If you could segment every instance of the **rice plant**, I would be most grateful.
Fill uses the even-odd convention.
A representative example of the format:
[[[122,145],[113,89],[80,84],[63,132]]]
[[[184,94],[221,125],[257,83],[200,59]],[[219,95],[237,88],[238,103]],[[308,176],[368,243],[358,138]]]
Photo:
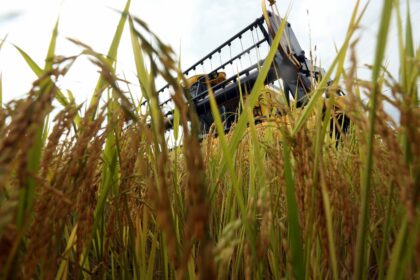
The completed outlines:
[[[275,116],[262,123],[256,122],[252,109],[259,100],[267,73],[282,35],[280,27],[254,87],[243,101],[244,106],[236,122],[226,134],[213,93],[208,91],[215,124],[204,139],[199,138],[199,121],[193,107],[186,103],[185,77],[181,73],[176,54],[153,33],[144,21],[131,14],[129,0],[123,10],[107,55],[103,55],[75,39],[71,39],[82,51],[68,58],[56,54],[58,21],[53,31],[44,66],[37,65],[25,50],[15,47],[38,78],[25,98],[2,104],[0,110],[0,279],[65,279],[69,278],[122,279],[420,279],[420,115],[418,89],[420,65],[420,50],[413,42],[413,27],[408,8],[407,21],[403,23],[399,0],[384,0],[370,81],[357,78],[356,33],[366,8],[356,1],[344,43],[338,49],[336,58],[311,93],[309,103],[303,108],[291,108],[286,117]],[[87,57],[101,73],[86,110],[56,84],[80,57]],[[130,36],[141,95],[140,102],[126,88],[116,68],[118,49],[122,36]],[[159,105],[155,82],[159,76],[169,83],[175,108],[172,135],[168,137],[165,127],[165,115]],[[384,56],[392,16],[398,29],[400,75],[394,78],[384,66]],[[339,106],[351,122],[348,131],[337,138],[334,130],[341,128],[335,112],[337,100],[323,98],[325,92],[333,91],[340,87],[346,91],[346,100]],[[399,112],[401,120],[397,123],[383,107],[390,102]],[[351,61],[351,68],[343,68],[347,58]],[[146,108],[139,106],[144,99],[148,102]],[[369,103],[363,102],[363,96],[369,97]],[[59,101],[59,106],[53,107],[54,100]],[[2,94],[0,77],[0,103]]]

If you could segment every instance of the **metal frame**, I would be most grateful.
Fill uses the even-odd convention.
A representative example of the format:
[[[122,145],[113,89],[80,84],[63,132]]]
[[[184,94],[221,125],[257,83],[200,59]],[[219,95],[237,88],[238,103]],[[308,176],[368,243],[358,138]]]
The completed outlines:
[[[311,78],[317,78],[318,75],[322,75],[323,70],[312,66],[311,62],[307,59],[291,27],[290,23],[286,23],[285,29],[277,52],[264,84],[270,84],[279,79],[283,79],[284,91],[288,100],[290,94],[297,99],[298,106],[302,106],[306,103],[307,97],[307,93],[310,89],[311,85]],[[211,60],[216,54],[221,53],[222,49],[230,47],[235,40],[240,40],[245,33],[250,31],[253,32],[254,28],[259,28],[264,37],[256,42],[227,61],[223,62],[208,74],[209,76],[223,69],[245,55],[250,53],[255,48],[259,49],[261,45],[267,42],[270,47],[273,40],[280,27],[282,19],[275,15],[269,12],[270,24],[270,29],[267,25],[263,16],[257,19],[187,69],[183,73],[186,77],[191,71],[195,71],[199,66],[204,64],[207,60]],[[244,92],[250,92],[259,74],[260,67],[264,62],[264,58],[249,67],[230,77],[218,84],[212,86],[216,101],[220,105],[224,102],[237,99],[239,96],[240,88]],[[192,99],[199,117],[208,116],[209,108],[208,90],[204,89],[193,96]],[[173,100],[169,97],[158,105],[163,106]],[[170,87],[166,85],[158,91],[159,95]],[[147,101],[141,104],[145,105]]]

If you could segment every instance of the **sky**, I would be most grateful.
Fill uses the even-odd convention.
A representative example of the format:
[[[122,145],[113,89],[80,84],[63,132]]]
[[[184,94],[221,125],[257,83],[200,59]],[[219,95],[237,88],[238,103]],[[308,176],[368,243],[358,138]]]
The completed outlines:
[[[59,17],[59,33],[56,54],[65,55],[73,55],[78,53],[81,49],[68,41],[67,37],[75,38],[89,45],[98,52],[106,53],[115,31],[120,15],[114,10],[122,10],[126,2],[121,0],[0,0],[0,38],[7,36],[7,41],[0,53],[0,71],[3,81],[3,102],[22,97],[29,91],[31,84],[36,78],[13,46],[17,45],[28,53],[39,65],[43,65],[52,31],[55,22]],[[171,45],[176,52],[181,54],[181,65],[184,70],[261,15],[260,0],[132,0],[130,12],[147,22],[153,31],[165,42]],[[294,0],[288,19],[303,49],[307,51],[316,46],[316,57],[326,69],[335,57],[335,48],[343,42],[355,0]],[[358,57],[359,65],[372,63],[382,4],[381,0],[371,0],[359,32]],[[83,102],[89,99],[98,78],[97,69],[85,60],[79,60],[61,83],[62,88],[73,90],[77,102]],[[118,54],[118,68],[124,71],[119,73],[128,77],[135,77],[135,71],[128,28],[125,29]],[[395,76],[398,72],[398,53],[396,39],[397,35],[394,22],[391,29],[386,61]],[[414,29],[415,43],[419,47],[420,32],[418,28],[420,15],[420,0],[409,0]],[[276,1],[283,16],[290,5],[289,1]],[[402,14],[405,15],[407,3],[402,0]],[[367,76],[369,72],[360,67],[360,73]]]

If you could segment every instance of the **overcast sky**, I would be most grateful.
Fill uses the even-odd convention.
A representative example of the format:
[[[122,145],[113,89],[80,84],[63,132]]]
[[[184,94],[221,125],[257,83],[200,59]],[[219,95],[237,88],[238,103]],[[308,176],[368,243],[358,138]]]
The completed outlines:
[[[111,8],[122,10],[126,1],[117,0],[0,0],[0,39],[8,33],[7,43],[0,52],[0,71],[3,77],[3,102],[23,96],[29,89],[35,77],[11,44],[15,44],[25,50],[38,64],[43,65],[47,50],[52,29],[57,18],[60,18],[57,54],[69,55],[78,53],[79,49],[67,41],[66,37],[76,38],[92,47],[98,52],[106,53],[112,39],[119,17]],[[199,59],[261,15],[260,0],[133,0],[130,12],[145,20],[154,31],[166,42],[172,45],[176,52],[182,51],[182,65],[184,69]],[[309,37],[313,44],[317,46],[317,56],[324,66],[328,67],[335,55],[335,44],[339,47],[343,40],[355,1],[351,0],[294,0],[289,20],[303,49],[309,51]],[[362,23],[358,53],[359,64],[372,63],[375,44],[375,40],[382,4],[382,0],[372,0]],[[72,90],[76,96],[78,102],[83,102],[89,98],[98,77],[94,67],[81,59],[68,75],[62,86]],[[118,56],[120,69],[128,76],[135,76],[129,35],[126,28]],[[398,72],[396,41],[396,29],[391,29],[387,60],[394,74]],[[420,32],[419,28],[420,0],[410,0],[416,47],[419,45]],[[278,1],[278,6],[284,15],[290,1]],[[406,3],[402,3],[402,11],[405,16]]]

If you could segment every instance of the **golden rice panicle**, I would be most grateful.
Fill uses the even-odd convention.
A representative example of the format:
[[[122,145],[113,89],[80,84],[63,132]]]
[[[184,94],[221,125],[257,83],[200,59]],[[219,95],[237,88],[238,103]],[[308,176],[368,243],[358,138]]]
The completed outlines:
[[[23,175],[22,179],[26,177],[25,171],[27,154],[33,143],[31,142],[34,138],[36,132],[43,124],[46,114],[52,109],[51,104],[56,92],[56,88],[45,77],[34,82],[34,86],[26,99],[15,103],[15,107],[11,113],[11,117],[10,124],[3,129],[4,135],[0,141],[0,165],[1,169],[0,174],[0,189],[3,189],[9,176],[12,172],[12,163],[17,160],[17,168],[18,174]]]
[[[264,187],[260,189],[258,194],[257,209],[261,216],[260,228],[259,229],[258,252],[259,257],[263,258],[267,257],[268,253],[269,245],[269,236],[273,221],[273,218],[271,210],[272,204],[271,206],[270,195],[269,190]]]
[[[78,216],[77,239],[77,251],[80,255],[87,243],[91,241],[93,235],[94,213],[98,199],[97,194],[101,181],[100,168],[102,164],[102,148],[105,142],[109,132],[109,129],[105,129],[101,136],[94,137],[88,148],[85,155],[86,161],[79,172],[84,175],[80,181],[76,201],[76,207],[75,211]],[[98,117],[98,124],[104,120]]]
[[[18,194],[22,188],[26,187],[27,178],[37,179],[38,174],[28,173],[28,155],[30,150],[34,145],[34,141],[39,131],[43,127],[45,118],[52,108],[51,104],[56,92],[56,89],[49,80],[49,78],[44,76],[34,82],[34,84],[27,98],[15,103],[15,107],[10,112],[10,123],[5,126],[2,130],[3,136],[0,140],[0,192],[2,196],[10,192],[9,202],[17,206],[17,202],[19,198]],[[3,244],[8,241],[18,242],[20,240],[18,235],[14,235],[16,226],[12,219],[7,226],[10,230],[9,234],[4,235],[0,235],[0,243]],[[11,259],[16,255],[10,246],[9,250],[5,249],[2,254],[6,257],[2,260]],[[16,208],[9,208],[9,211],[13,212],[13,216],[17,215]],[[1,267],[9,267],[5,263],[1,263]],[[11,180],[11,175],[15,175]]]
[[[296,194],[299,212],[299,219],[301,223],[301,227],[304,228],[306,223],[305,217],[305,213],[306,209],[311,204],[306,204],[309,198],[314,187],[314,183],[311,175],[315,172],[319,172],[318,170],[314,170],[314,161],[312,152],[313,146],[313,141],[310,139],[315,137],[315,133],[309,129],[302,129],[296,136],[294,143],[295,144],[292,150],[294,157],[296,161],[295,167],[296,185]]]
[[[64,157],[64,161],[52,171],[52,175],[48,180],[44,180],[44,185],[40,187],[34,207],[35,220],[29,231],[28,239],[31,240],[28,248],[27,261],[28,266],[26,272],[28,277],[33,275],[40,260],[45,260],[41,263],[43,269],[54,275],[57,270],[56,264],[61,252],[61,240],[57,239],[53,242],[50,241],[51,234],[55,236],[61,236],[64,232],[66,223],[69,222],[73,214],[80,217],[80,211],[88,211],[93,207],[88,204],[80,205],[86,203],[93,192],[86,191],[92,188],[95,194],[95,185],[83,185],[93,179],[92,172],[96,171],[97,165],[93,165],[89,167],[86,164],[89,159],[89,153],[94,147],[98,152],[98,144],[101,151],[103,146],[98,142],[96,147],[92,145],[91,140],[100,141],[104,140],[100,137],[96,137],[104,120],[103,111],[95,120],[91,120],[89,115],[85,116],[82,123],[84,128],[76,138],[73,138],[75,142]],[[81,226],[77,228],[80,232],[86,233],[85,225],[89,226],[93,217],[86,219],[86,215],[82,215],[85,219],[81,221]],[[80,235],[78,239],[80,243],[89,236]],[[91,157],[98,160],[98,155]],[[82,252],[78,251],[77,257]],[[63,155],[55,155],[60,158]]]
[[[225,135],[219,119],[204,139],[199,139],[199,122],[192,105],[186,102],[188,94],[178,81],[186,82],[171,48],[163,43],[142,20],[128,13],[129,0],[106,56],[75,40],[70,40],[83,49],[82,54],[66,58],[52,55],[55,41],[50,46],[46,68],[51,69],[36,81],[27,98],[10,103],[0,109],[0,278],[57,279],[78,278],[129,279],[237,279],[352,279],[419,278],[420,256],[419,222],[420,120],[417,91],[419,50],[411,49],[409,23],[404,29],[398,18],[401,72],[398,79],[393,78],[381,61],[370,67],[376,78],[362,80],[358,76],[357,41],[350,36],[360,25],[356,9],[343,46],[339,46],[336,59],[321,81],[314,81],[310,104],[301,108],[266,103],[277,113],[252,124],[252,115],[245,116],[246,110],[237,111],[239,121]],[[65,61],[71,62],[83,55],[99,68],[101,75],[87,112],[82,117],[70,91],[66,96],[53,85],[68,69],[51,68]],[[128,19],[137,75],[135,81],[125,81],[117,59],[118,46]],[[155,83],[158,75],[168,83],[182,132],[165,131],[165,120]],[[20,202],[29,182],[35,186],[34,206],[22,216],[23,226],[18,226]],[[43,129],[39,159],[29,161],[34,137]],[[63,104],[53,122],[44,122],[55,97]],[[334,134],[342,111],[350,120],[349,131]],[[138,84],[147,101],[145,106],[137,103],[133,88]],[[332,96],[341,87],[345,92],[343,104],[332,104]],[[387,109],[386,104],[391,104],[401,117],[398,123]],[[101,99],[104,92],[109,94],[105,105]],[[176,148],[170,139],[179,135]],[[384,45],[378,47],[378,57],[382,56]],[[326,79],[337,81],[327,87]],[[366,103],[364,97],[370,97],[374,102]],[[348,56],[351,67],[344,67]],[[260,103],[271,102],[262,96]],[[384,41],[381,33],[377,42]]]
[[[46,147],[45,147],[41,164],[41,178],[45,178],[48,174],[48,167],[52,165],[53,159],[57,158],[57,153],[60,153],[60,140],[64,141],[66,137],[70,134],[70,127],[73,123],[75,117],[77,113],[77,109],[72,106],[69,106],[60,111],[54,119],[55,124],[48,138]]]

